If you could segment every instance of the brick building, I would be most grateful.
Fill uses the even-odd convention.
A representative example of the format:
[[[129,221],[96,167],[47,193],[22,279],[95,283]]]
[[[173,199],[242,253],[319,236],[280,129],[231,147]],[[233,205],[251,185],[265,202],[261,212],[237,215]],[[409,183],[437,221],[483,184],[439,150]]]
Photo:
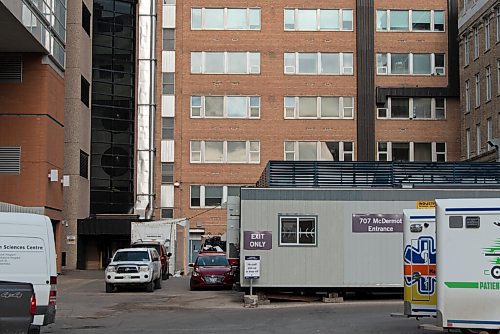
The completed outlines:
[[[164,74],[163,87],[175,92],[175,105],[171,96],[163,97],[172,104],[161,108],[176,112],[173,139],[175,150],[169,146],[172,139],[164,140],[162,154],[173,156],[172,160],[163,159],[164,183],[176,196],[162,211],[167,216],[173,211],[174,217],[190,217],[191,229],[200,234],[199,238],[192,234],[194,248],[201,235],[220,234],[225,232],[226,214],[221,207],[227,196],[238,192],[238,186],[254,185],[268,160],[348,160],[456,161],[460,159],[460,126],[457,48],[457,6],[455,1],[373,1],[351,0],[302,2],[298,1],[278,1],[240,2],[177,0],[176,26],[164,27],[164,43],[175,35],[175,59],[163,62],[175,65],[175,88],[167,87],[169,76]],[[164,129],[169,129],[174,120],[163,118]]]
[[[500,101],[500,2],[496,0],[467,0],[459,2],[460,9],[459,20],[460,66],[462,137],[462,160],[495,161],[498,157],[497,148],[487,143],[500,137],[500,125],[499,121]]]
[[[61,222],[63,218],[64,131],[65,57],[66,31],[66,0],[47,1],[0,0],[0,187],[0,211],[8,211],[44,214],[51,219],[55,234],[59,269],[61,264]]]

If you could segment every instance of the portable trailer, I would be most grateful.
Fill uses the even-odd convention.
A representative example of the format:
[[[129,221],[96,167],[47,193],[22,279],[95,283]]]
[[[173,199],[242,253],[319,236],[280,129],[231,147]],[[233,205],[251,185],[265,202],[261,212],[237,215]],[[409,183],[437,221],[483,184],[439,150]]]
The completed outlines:
[[[436,238],[435,209],[408,209],[403,211],[403,242],[404,302],[404,315],[411,317],[427,317],[436,315],[436,304],[437,300],[436,287]]]
[[[260,256],[260,277],[252,282],[255,289],[303,290],[312,289],[317,291],[392,288],[402,289],[403,285],[402,279],[401,252],[403,241],[402,213],[404,209],[415,208],[418,201],[431,201],[436,198],[499,197],[500,191],[488,189],[359,189],[291,188],[241,188],[240,257],[243,266],[245,256]],[[240,276],[241,286],[248,289],[250,282],[241,271]]]
[[[500,198],[488,199],[440,199],[436,200],[437,236],[438,251],[437,256],[437,325],[445,329],[461,328],[465,333],[472,329],[485,331],[491,333],[499,333],[500,327]]]

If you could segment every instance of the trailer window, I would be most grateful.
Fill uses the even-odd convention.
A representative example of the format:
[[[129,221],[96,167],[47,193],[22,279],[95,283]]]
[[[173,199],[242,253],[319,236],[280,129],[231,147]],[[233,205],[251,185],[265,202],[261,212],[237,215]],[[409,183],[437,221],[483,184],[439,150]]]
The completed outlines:
[[[280,219],[280,246],[296,245],[313,246],[317,244],[316,232],[317,222],[317,217],[289,217],[282,216]]]
[[[467,216],[465,219],[465,224],[466,228],[476,229],[480,228],[480,217],[478,216]]]
[[[463,217],[461,216],[450,216],[449,219],[449,228],[463,228]]]

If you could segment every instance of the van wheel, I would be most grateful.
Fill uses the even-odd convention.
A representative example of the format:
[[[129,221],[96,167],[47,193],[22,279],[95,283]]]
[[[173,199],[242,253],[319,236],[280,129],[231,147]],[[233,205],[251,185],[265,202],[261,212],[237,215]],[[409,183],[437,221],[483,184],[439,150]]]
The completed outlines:
[[[109,283],[106,283],[106,293],[112,293],[114,289],[114,288],[113,284]]]
[[[154,281],[154,288],[157,289],[161,289],[162,287],[162,276],[159,277],[159,278]]]
[[[29,327],[28,334],[39,334],[41,330],[41,326],[32,325]]]
[[[149,292],[153,292],[154,290],[154,283],[152,279],[151,281],[146,284],[146,291]]]

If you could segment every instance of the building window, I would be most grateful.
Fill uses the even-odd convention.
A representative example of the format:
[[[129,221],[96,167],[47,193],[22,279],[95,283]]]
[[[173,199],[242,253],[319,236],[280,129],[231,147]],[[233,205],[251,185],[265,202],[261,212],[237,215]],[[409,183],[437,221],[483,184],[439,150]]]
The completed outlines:
[[[408,119],[425,119],[442,120],[446,118],[446,98],[396,98],[388,98],[386,108],[377,108],[377,116],[381,119],[387,118]]]
[[[175,29],[163,29],[163,51],[174,51],[175,49]]]
[[[80,176],[84,177],[84,178],[88,179],[88,172],[89,158],[89,154],[85,153],[84,151],[80,150]]]
[[[191,52],[191,74],[260,74],[260,53],[256,52]]]
[[[319,52],[315,53],[284,53],[284,73],[287,74],[314,75],[353,75],[353,53],[324,53]]]
[[[487,121],[487,141],[490,142],[493,138],[493,123],[492,118],[488,118]],[[488,144],[487,146],[489,151],[490,150],[494,148],[492,146]]]
[[[280,235],[279,246],[287,246],[291,245],[296,246],[317,246],[317,238],[316,234],[317,228],[317,217],[313,216],[279,216],[279,221]]]
[[[434,10],[377,10],[376,16],[377,31],[413,31],[417,32],[428,31],[441,32],[445,30],[444,17],[444,11]]]
[[[465,66],[469,65],[470,61],[470,36],[466,33],[465,37],[464,38],[464,62]]]
[[[172,117],[163,117],[162,120],[162,139],[173,140],[174,138],[174,118]]]
[[[500,59],[497,59],[497,95],[500,95]]]
[[[172,184],[173,182],[174,164],[172,163],[163,162],[162,161],[161,166],[162,184]]]
[[[90,36],[91,32],[91,14],[84,2],[82,2],[82,26],[86,33]]]
[[[471,155],[471,133],[470,129],[466,129],[466,159],[470,159]]]
[[[85,106],[89,107],[89,105],[90,99],[89,101],[90,95],[89,97],[90,91],[90,85],[88,81],[82,76],[81,77],[81,100],[84,104]]]
[[[354,119],[354,97],[340,97],[326,96],[320,97],[286,96],[284,99],[284,119],[300,119],[304,118],[317,119]]]
[[[164,219],[173,218],[173,208],[161,208],[161,218]]]
[[[318,161],[316,160],[325,161],[353,161],[354,157],[354,146],[352,142],[338,142],[330,141],[326,142],[308,141],[286,141],[284,144],[284,159],[287,161]]]
[[[241,186],[234,186],[212,185],[191,185],[190,188],[190,208],[205,208],[209,207],[212,208],[221,206],[223,203],[227,202],[227,196],[239,196]]]
[[[479,107],[481,102],[480,93],[480,75],[478,72],[475,76],[475,106],[478,107]]]
[[[484,19],[484,28],[485,46],[485,51],[489,50],[491,46],[491,36],[490,25],[490,21],[489,17],[488,17]]]
[[[284,31],[353,31],[353,9],[285,9],[284,16]]]
[[[191,30],[260,30],[261,26],[260,12],[260,8],[191,8]]]
[[[377,75],[445,75],[445,54],[410,54],[388,53],[379,53],[376,55],[377,69]]]
[[[474,28],[474,59],[477,59],[479,56],[479,27],[477,26],[475,27]]]
[[[486,101],[490,101],[492,98],[492,89],[491,70],[491,66],[487,66],[486,69],[486,74],[485,78],[486,86]]]
[[[465,112],[467,113],[471,111],[471,106],[470,89],[470,82],[468,79],[465,83]]]
[[[174,94],[175,90],[175,73],[162,73],[162,94],[166,95],[170,95]]]
[[[248,163],[253,164],[260,163],[260,141],[208,141],[190,141],[190,151],[191,163]]]
[[[260,118],[260,96],[191,96],[191,118]]]
[[[481,128],[480,124],[477,124],[476,127],[476,154],[479,155],[480,155],[481,151]]]
[[[499,42],[500,42],[500,6],[497,6],[496,11],[496,41]]]
[[[401,161],[405,162],[416,161],[427,161],[431,162],[442,161],[447,161],[446,143],[440,142],[379,142],[377,148],[378,148],[377,153],[378,161]]]

